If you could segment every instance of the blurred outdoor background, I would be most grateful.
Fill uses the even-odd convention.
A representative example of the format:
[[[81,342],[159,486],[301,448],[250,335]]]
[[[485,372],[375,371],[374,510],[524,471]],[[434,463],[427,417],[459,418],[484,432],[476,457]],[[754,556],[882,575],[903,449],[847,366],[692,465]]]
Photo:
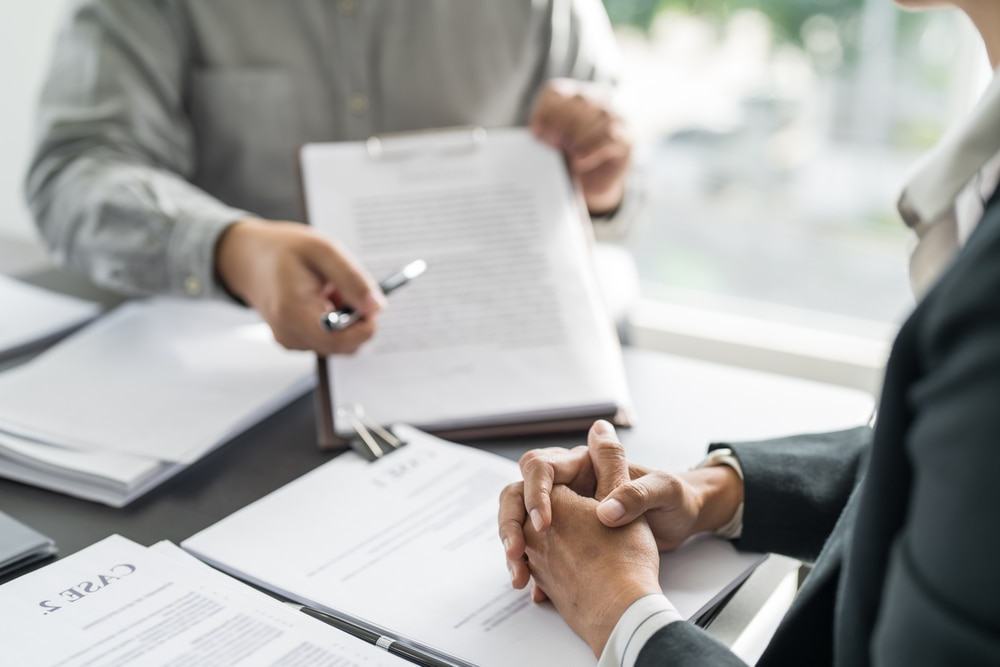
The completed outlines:
[[[895,201],[909,166],[938,139],[944,128],[970,108],[991,74],[980,39],[958,11],[904,12],[885,0],[603,0],[615,27],[623,62],[622,106],[631,123],[648,192],[645,213],[625,244],[636,258],[645,297],[857,333],[893,329],[912,307],[906,268],[911,240],[895,212]]]

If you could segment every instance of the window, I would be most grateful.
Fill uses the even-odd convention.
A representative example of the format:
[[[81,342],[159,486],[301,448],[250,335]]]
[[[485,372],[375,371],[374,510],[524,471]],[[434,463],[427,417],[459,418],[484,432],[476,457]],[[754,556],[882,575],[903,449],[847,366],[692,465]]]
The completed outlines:
[[[903,13],[888,0],[729,0],[605,0],[623,56],[622,104],[637,137],[637,159],[648,191],[644,215],[625,243],[636,259],[644,298],[635,318],[635,342],[676,349],[681,339],[703,346],[708,339],[746,349],[681,351],[871,388],[896,326],[913,306],[906,270],[912,240],[895,213],[895,200],[908,168],[973,101],[990,73],[979,41],[958,12]],[[821,371],[805,369],[819,358],[834,364]],[[833,367],[847,363],[865,371],[851,374]],[[767,356],[772,353],[788,357],[781,363]]]

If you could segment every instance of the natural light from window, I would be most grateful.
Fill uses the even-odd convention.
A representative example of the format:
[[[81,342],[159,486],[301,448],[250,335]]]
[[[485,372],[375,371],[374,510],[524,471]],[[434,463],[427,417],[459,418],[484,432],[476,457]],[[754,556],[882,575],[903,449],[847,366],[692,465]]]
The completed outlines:
[[[623,61],[622,105],[635,133],[641,176],[647,187],[645,212],[625,242],[637,261],[644,297],[866,335],[887,336],[912,307],[906,268],[911,240],[895,212],[895,200],[908,168],[973,101],[991,72],[971,29],[957,12],[903,13],[887,0],[760,0],[756,2],[604,0],[615,26]]]

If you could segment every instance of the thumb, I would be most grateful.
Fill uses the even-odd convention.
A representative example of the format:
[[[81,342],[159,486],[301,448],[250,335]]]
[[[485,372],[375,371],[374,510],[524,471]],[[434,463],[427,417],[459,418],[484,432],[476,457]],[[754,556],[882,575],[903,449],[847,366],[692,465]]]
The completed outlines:
[[[338,294],[343,301],[365,315],[371,315],[381,310],[386,300],[375,282],[345,248],[336,243],[315,235],[311,238],[307,238],[301,248],[306,260],[326,280],[334,285]]]
[[[599,502],[620,485],[627,483],[630,479],[627,462],[623,446],[619,443],[613,426],[605,420],[597,420],[592,427],[588,436],[588,447],[594,470],[596,481],[595,497]]]
[[[621,485],[608,494],[597,507],[597,514],[600,521],[610,528],[625,525],[652,509],[667,509],[679,507],[682,502],[682,485],[675,476],[665,473],[651,473]]]

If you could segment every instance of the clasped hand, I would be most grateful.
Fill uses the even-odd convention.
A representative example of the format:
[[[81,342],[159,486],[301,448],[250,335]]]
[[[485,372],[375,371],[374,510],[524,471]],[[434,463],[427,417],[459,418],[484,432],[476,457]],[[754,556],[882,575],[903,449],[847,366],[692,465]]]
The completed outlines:
[[[599,656],[620,615],[640,596],[660,592],[658,581],[659,551],[674,549],[692,535],[724,525],[742,502],[742,481],[732,468],[720,466],[671,474],[628,463],[613,427],[602,419],[590,429],[587,447],[538,449],[525,454],[520,461],[524,481],[508,485],[501,493],[498,521],[513,586],[521,590],[533,579],[532,597],[537,603],[550,598],[567,622]]]

